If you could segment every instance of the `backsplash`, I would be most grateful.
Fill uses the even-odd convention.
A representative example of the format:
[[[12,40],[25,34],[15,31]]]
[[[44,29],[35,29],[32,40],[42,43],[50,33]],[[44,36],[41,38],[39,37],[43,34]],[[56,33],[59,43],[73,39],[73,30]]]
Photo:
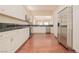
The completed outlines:
[[[27,25],[22,25],[9,23],[0,23],[0,32],[8,31],[12,30],[21,29],[29,26]]]

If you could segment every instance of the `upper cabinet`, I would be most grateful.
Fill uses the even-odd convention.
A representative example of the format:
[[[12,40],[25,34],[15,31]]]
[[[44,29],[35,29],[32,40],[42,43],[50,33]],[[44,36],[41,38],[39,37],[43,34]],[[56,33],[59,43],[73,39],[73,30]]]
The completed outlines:
[[[25,8],[24,10],[23,6],[19,5],[0,5],[0,14],[2,14],[14,17],[20,19],[25,20]]]
[[[0,15],[0,23],[9,23],[21,25],[28,25],[29,23],[24,21],[20,21],[19,19],[9,17],[2,15]]]

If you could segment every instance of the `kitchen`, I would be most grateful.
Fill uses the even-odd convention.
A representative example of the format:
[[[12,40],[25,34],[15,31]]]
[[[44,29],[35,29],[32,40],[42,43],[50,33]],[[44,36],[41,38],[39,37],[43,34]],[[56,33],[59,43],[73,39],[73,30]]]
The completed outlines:
[[[62,45],[57,47],[62,47],[60,46],[64,47],[59,51],[55,50],[57,51],[50,51],[53,53],[53,52],[55,53],[56,52],[61,53],[63,52],[62,49],[66,49],[70,51],[79,52],[79,46],[78,48],[79,42],[78,44],[79,39],[78,41],[79,35],[78,37],[79,33],[79,28],[78,24],[79,22],[78,17],[79,13],[78,15],[79,6],[65,5],[0,5],[0,53],[14,53],[18,51],[25,43],[25,41],[27,45],[28,41],[30,41],[33,39],[29,39],[34,35],[36,35],[35,38],[37,35],[37,38],[42,37],[48,41],[46,41],[46,42],[50,41],[45,38],[49,37],[53,37],[58,43],[56,44],[61,43],[58,45]],[[37,53],[35,52],[40,52],[42,53],[44,49],[38,49],[37,51],[35,47],[35,50],[31,52],[32,54],[32,52]],[[29,47],[29,48],[28,50],[24,48],[24,49],[28,51],[29,50],[30,50],[30,44],[30,43],[25,47]],[[45,52],[44,50],[44,54],[46,52],[51,52],[47,50]],[[36,45],[40,44],[39,41]],[[40,38],[39,40],[43,40],[43,38],[42,39]],[[44,46],[44,47],[47,45],[49,45],[47,44],[45,45]],[[53,40],[50,38],[51,39],[50,42]],[[30,42],[34,44],[36,43]],[[38,41],[37,39],[36,41]],[[43,45],[40,45],[42,46],[43,46]],[[41,47],[39,47],[41,48],[43,47]],[[53,48],[51,49],[53,50]]]

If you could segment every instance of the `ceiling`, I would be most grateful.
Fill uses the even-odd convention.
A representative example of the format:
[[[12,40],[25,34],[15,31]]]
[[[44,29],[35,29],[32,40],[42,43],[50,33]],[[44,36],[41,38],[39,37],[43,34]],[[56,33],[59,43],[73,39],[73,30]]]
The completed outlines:
[[[25,6],[31,11],[32,14],[38,16],[38,15],[41,16],[41,15],[46,16],[52,15],[53,12],[55,12],[55,10],[60,6],[56,5],[27,5],[29,6]]]

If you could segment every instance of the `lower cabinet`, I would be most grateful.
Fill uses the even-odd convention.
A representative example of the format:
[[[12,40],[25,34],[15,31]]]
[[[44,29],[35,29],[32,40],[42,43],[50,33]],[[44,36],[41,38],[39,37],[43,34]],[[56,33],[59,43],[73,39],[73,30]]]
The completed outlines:
[[[29,28],[27,28],[23,29],[15,30],[13,33],[12,31],[12,35],[11,40],[12,38],[11,45],[12,45],[11,48],[11,52],[15,52],[25,41],[29,38]]]
[[[9,52],[11,47],[10,37],[8,32],[2,32],[4,33],[0,33],[0,52],[3,53],[1,52],[5,53],[3,52]]]
[[[29,28],[27,26],[27,28],[15,30],[11,31],[1,32],[0,35],[0,51],[1,53],[5,53],[9,52],[10,53],[14,52],[26,41],[29,37]]]

